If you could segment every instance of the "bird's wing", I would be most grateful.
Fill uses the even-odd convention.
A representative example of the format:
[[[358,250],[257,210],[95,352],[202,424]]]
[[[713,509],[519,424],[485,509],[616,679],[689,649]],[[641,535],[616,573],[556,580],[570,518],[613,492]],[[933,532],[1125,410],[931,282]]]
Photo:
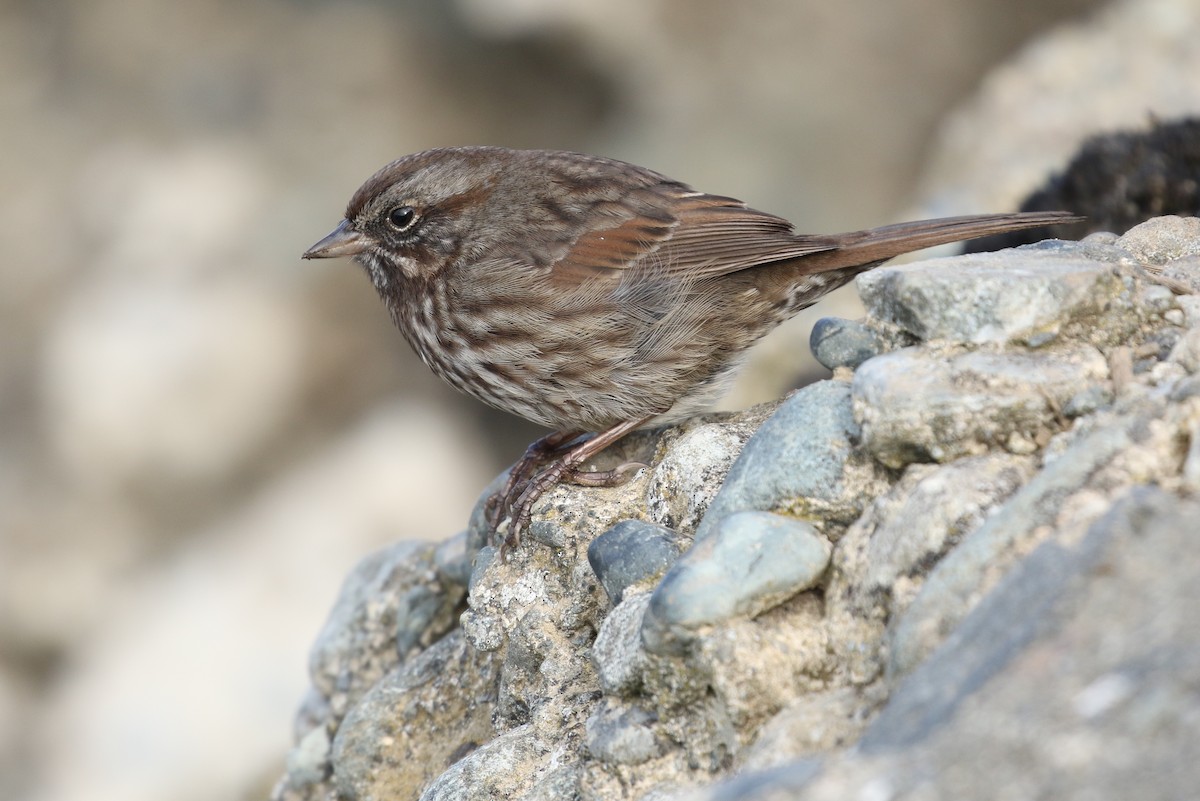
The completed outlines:
[[[629,270],[644,271],[660,279],[698,280],[722,275],[766,263],[829,250],[837,246],[833,238],[796,236],[788,220],[749,208],[739,200],[697,192],[681,184],[666,182],[633,189],[618,201],[607,203],[602,214],[590,217],[591,225],[583,229],[552,267],[553,281],[572,284],[599,278],[628,279]],[[596,217],[607,221],[605,225],[595,225]]]

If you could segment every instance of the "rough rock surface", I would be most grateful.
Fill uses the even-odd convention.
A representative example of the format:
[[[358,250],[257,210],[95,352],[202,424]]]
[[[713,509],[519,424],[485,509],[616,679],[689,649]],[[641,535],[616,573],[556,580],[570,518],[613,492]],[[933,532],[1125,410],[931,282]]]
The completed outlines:
[[[1200,561],[1193,557],[1200,525],[1200,322],[1195,296],[1172,294],[1158,277],[1169,269],[1193,278],[1200,233],[1189,221],[1160,217],[1126,234],[887,268],[861,279],[871,315],[853,327],[882,352],[766,409],[702,418],[664,432],[634,436],[606,459],[640,458],[651,466],[618,488],[557,487],[537,506],[533,535],[502,563],[474,529],[438,548],[407,542],[369,558],[351,577],[313,653],[313,692],[299,716],[296,747],[275,799],[693,799],[992,798],[1000,787],[1010,797],[1115,799],[1191,797],[1200,769],[1189,753],[1200,734]]]

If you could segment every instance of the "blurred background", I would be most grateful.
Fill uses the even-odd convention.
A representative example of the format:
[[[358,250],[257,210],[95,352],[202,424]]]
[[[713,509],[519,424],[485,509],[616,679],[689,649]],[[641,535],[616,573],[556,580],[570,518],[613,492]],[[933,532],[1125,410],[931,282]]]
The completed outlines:
[[[363,554],[400,538],[440,539],[460,531],[479,492],[539,432],[442,388],[407,350],[361,271],[347,262],[300,262],[299,254],[335,226],[352,191],[379,166],[400,155],[438,145],[479,144],[575,149],[626,159],[790,218],[803,231],[830,232],[883,224],[911,214],[1008,210],[1091,130],[1196,107],[1198,0],[893,0],[750,0],[738,4],[711,0],[214,0],[8,0],[0,3],[0,229],[6,252],[0,262],[0,798],[57,801],[248,799],[266,796],[290,744],[290,720],[306,686],[305,656],[344,575]],[[854,314],[851,288],[773,339],[729,404],[763,401],[817,374],[799,365],[814,316]]]

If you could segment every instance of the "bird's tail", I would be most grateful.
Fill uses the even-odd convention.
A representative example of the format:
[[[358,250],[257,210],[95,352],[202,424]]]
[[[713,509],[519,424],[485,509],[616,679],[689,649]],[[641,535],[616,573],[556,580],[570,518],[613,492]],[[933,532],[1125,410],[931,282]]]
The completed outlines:
[[[872,229],[836,235],[831,249],[806,256],[803,261],[805,272],[812,273],[835,270],[850,266],[876,264],[902,254],[949,243],[973,239],[1011,231],[1077,222],[1083,218],[1068,212],[1025,212],[951,217],[894,224]]]

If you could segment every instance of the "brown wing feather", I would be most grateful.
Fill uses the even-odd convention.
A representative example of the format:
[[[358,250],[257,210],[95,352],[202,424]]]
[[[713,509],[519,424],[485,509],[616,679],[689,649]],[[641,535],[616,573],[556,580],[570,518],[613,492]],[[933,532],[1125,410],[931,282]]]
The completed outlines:
[[[769,262],[825,251],[837,245],[828,237],[796,237],[789,222],[779,217],[752,209],[736,199],[699,193],[681,184],[665,182],[632,190],[619,203],[620,214],[614,214],[611,226],[587,229],[571,244],[564,256],[553,265],[553,280],[575,283],[604,276],[617,280],[630,268],[652,266],[657,277],[698,279],[717,276]]]

